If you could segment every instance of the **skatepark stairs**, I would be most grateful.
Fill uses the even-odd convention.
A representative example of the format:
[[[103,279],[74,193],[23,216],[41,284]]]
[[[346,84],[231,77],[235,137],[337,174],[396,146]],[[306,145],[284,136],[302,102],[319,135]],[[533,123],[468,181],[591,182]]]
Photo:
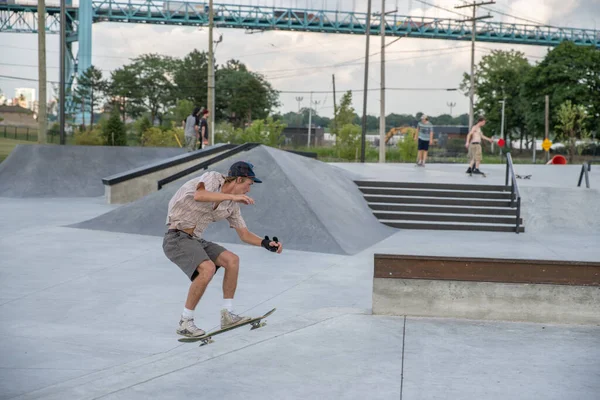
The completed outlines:
[[[399,182],[358,180],[355,181],[373,213],[380,222],[394,228],[409,229],[488,231],[507,232],[524,232],[523,220],[519,215],[520,209],[509,185],[483,185],[440,183]]]

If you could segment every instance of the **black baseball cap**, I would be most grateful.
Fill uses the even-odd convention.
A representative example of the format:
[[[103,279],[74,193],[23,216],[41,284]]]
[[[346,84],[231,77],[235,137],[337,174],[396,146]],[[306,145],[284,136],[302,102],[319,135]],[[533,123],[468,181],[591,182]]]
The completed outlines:
[[[262,180],[258,179],[255,174],[253,170],[253,165],[248,162],[240,161],[231,165],[228,174],[229,177],[246,177],[251,178],[254,182],[258,183],[262,183]]]

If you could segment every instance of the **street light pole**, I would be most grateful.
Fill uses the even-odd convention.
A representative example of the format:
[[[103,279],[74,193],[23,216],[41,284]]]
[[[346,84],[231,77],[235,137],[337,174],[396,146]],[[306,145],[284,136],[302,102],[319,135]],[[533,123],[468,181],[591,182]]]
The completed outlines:
[[[371,14],[371,0],[368,0],[367,14],[366,23],[366,45],[365,54],[364,81],[363,104],[362,128],[361,141],[361,154],[360,159],[363,164],[365,161],[365,147],[367,124],[367,112],[368,78],[369,54]]]
[[[380,109],[379,134],[379,162],[384,164],[386,160],[385,129],[386,125],[385,110],[385,0],[382,0],[381,17],[381,79],[380,98],[381,96]]]

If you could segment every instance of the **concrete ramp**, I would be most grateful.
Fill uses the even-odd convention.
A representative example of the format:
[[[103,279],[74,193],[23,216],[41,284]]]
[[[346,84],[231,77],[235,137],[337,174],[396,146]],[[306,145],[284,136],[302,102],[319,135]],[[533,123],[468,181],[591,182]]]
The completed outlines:
[[[17,145],[7,158],[0,164],[0,197],[26,198],[31,197],[94,197],[104,195],[104,187],[102,178],[167,158],[182,154],[185,150],[178,148],[116,147],[100,146],[78,146],[38,145]]]
[[[253,186],[250,195],[257,202],[251,206],[242,206],[242,213],[250,230],[261,236],[278,236],[286,248],[300,250],[336,254],[354,254],[392,235],[396,230],[380,223],[373,215],[353,181],[353,174],[319,161],[264,146],[259,146],[247,152],[215,164],[209,169],[225,173],[233,162],[243,160],[253,163],[257,174],[264,182]],[[166,229],[165,221],[169,200],[185,181],[201,175],[202,171],[168,185],[159,191],[95,218],[72,226],[78,228],[158,236],[162,236]],[[229,227],[227,221],[221,221],[209,227],[204,237],[215,242],[238,243],[239,239],[235,231]]]
[[[587,189],[583,187],[558,188],[553,187],[525,187],[520,189],[522,200],[522,216],[530,233],[555,233],[576,232],[582,234],[582,241],[586,234],[600,233],[600,192],[596,189]]]

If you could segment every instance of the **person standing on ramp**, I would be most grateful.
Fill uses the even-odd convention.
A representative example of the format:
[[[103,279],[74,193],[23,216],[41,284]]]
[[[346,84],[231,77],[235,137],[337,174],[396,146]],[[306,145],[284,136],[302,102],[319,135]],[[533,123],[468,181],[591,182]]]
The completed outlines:
[[[240,204],[252,205],[255,201],[247,195],[252,185],[263,182],[256,177],[251,163],[241,161],[232,164],[226,177],[215,171],[210,171],[183,184],[169,201],[167,221],[168,229],[164,236],[163,247],[164,254],[183,271],[191,282],[183,311],[176,332],[181,335],[191,337],[203,336],[206,332],[194,324],[194,311],[217,269],[222,266],[225,272],[223,282],[223,305],[221,311],[221,329],[243,323],[251,318],[233,314],[233,300],[237,285],[240,261],[238,256],[220,245],[203,239],[202,234],[210,223],[225,219],[229,222],[230,227],[234,228],[242,241],[249,244],[263,247],[272,252],[282,253],[282,244],[265,236],[264,239],[249,231],[240,211]]]

